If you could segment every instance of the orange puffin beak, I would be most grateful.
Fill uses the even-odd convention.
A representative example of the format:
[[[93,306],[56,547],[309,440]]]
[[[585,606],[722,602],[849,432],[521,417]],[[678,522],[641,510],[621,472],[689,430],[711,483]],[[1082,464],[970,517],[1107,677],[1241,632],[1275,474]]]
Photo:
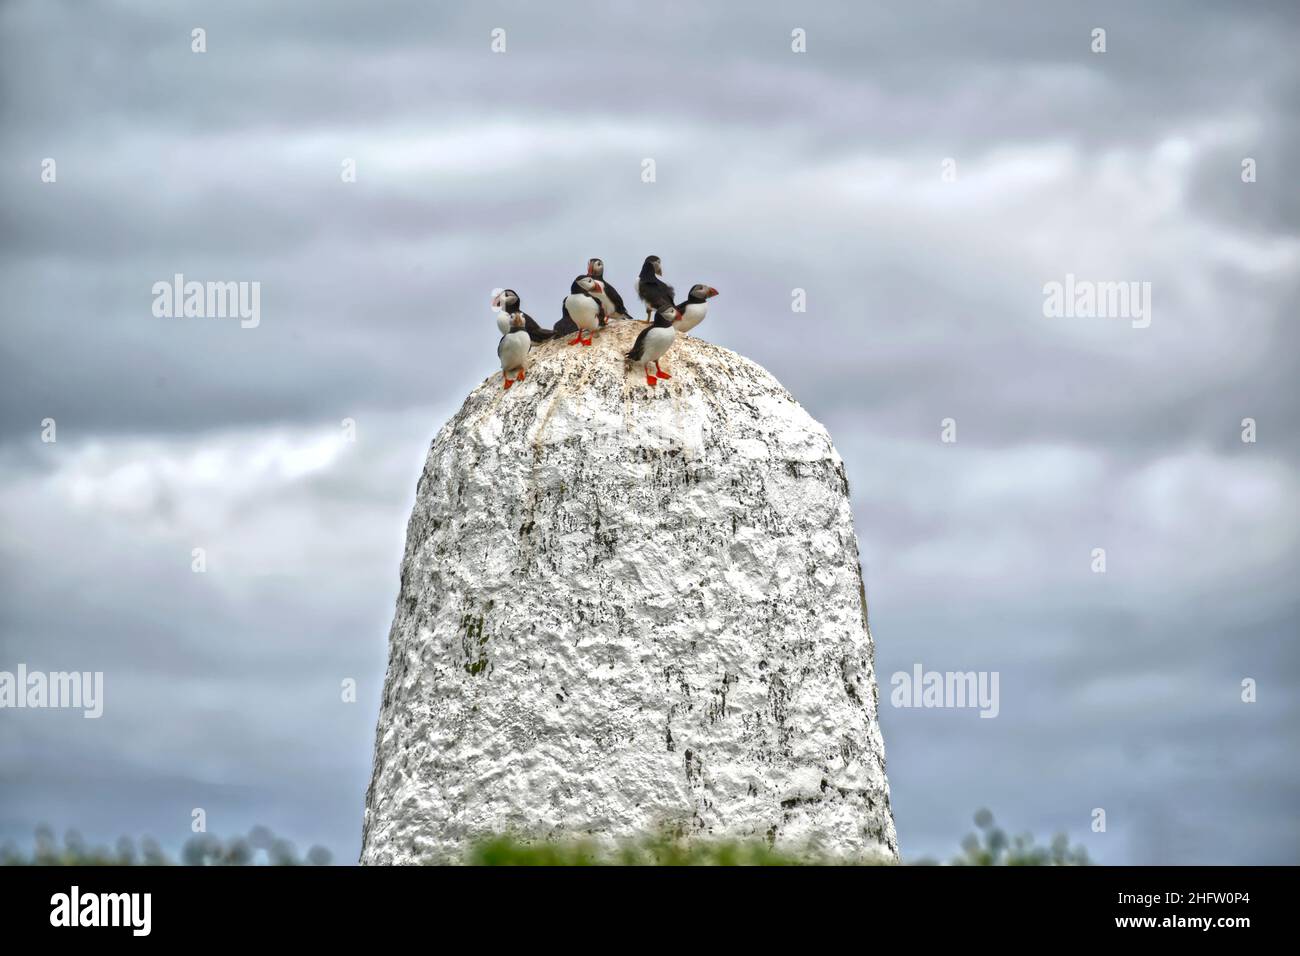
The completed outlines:
[[[492,308],[496,309],[501,307],[501,303],[502,295],[498,294],[492,298],[491,303]]]
[[[710,287],[708,295],[710,297],[716,296],[720,294],[716,288]]]
[[[598,281],[593,284],[593,291],[601,294],[604,290],[603,285]]]

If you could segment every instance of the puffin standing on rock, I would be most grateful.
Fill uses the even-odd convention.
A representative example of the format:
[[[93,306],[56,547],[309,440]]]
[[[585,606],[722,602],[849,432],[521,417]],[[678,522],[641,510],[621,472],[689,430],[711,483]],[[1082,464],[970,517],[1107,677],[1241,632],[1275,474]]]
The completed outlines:
[[[553,331],[543,329],[530,315],[521,311],[519,295],[512,289],[503,289],[491,302],[493,309],[500,309],[497,319],[498,328],[504,336],[512,330],[512,320],[515,315],[522,315],[525,328],[532,342],[547,341],[555,335]]]
[[[604,309],[597,295],[605,290],[602,283],[587,274],[576,277],[571,286],[571,292],[562,302],[563,317],[556,324],[553,331],[555,338],[573,331],[577,336],[567,344],[592,346],[591,334],[600,326]]]
[[[642,364],[646,375],[647,386],[656,386],[659,379],[669,380],[672,376],[659,367],[659,362],[675,341],[676,334],[675,325],[681,318],[681,313],[675,306],[670,305],[655,312],[653,323],[640,333],[626,359],[628,365]]]
[[[682,334],[688,334],[690,330],[699,325],[706,317],[708,305],[707,300],[719,294],[718,290],[705,284],[695,284],[691,289],[686,300],[676,306],[682,317],[675,329]]]
[[[653,313],[666,308],[673,308],[674,289],[662,280],[662,266],[658,256],[651,255],[645,259],[637,282],[637,291],[640,298],[646,305],[647,321],[650,321]]]
[[[624,303],[619,293],[604,278],[604,265],[602,260],[598,258],[591,258],[588,262],[587,274],[601,282],[604,290],[596,296],[603,306],[605,315],[602,319],[602,325],[606,324],[605,320],[609,318],[632,318],[626,311]]]
[[[524,381],[525,377],[524,363],[531,347],[532,340],[526,325],[524,314],[516,311],[511,317],[509,329],[500,340],[496,351],[501,362],[504,390],[510,389],[515,381]],[[517,370],[517,378],[511,374]]]

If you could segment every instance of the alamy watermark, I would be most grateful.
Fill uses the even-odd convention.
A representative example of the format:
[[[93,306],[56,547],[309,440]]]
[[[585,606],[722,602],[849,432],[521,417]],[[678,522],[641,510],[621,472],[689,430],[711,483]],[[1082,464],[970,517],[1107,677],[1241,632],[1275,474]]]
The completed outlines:
[[[999,688],[999,671],[985,672],[925,671],[920,663],[915,663],[912,672],[898,671],[891,675],[890,682],[892,688],[890,699],[892,706],[900,708],[979,708],[981,718],[995,718],[1000,713]]]
[[[1067,273],[1064,282],[1052,280],[1043,285],[1043,316],[1050,318],[1111,318],[1130,319],[1133,328],[1147,328],[1151,322],[1151,283],[1147,281],[1096,281],[1076,278],[1073,273]]]
[[[19,663],[16,672],[0,671],[0,708],[33,708],[82,709],[86,719],[97,719],[103,714],[103,672],[54,672],[28,671],[26,665]]]
[[[129,927],[135,937],[149,936],[151,931],[151,892],[109,893],[82,892],[78,885],[72,885],[68,893],[56,893],[51,898],[50,925],[54,927]]]
[[[154,283],[151,290],[154,297],[152,309],[153,315],[160,318],[239,318],[241,328],[256,328],[260,323],[260,281],[238,281],[210,282],[186,281],[182,273],[176,273],[171,281],[161,280]]]

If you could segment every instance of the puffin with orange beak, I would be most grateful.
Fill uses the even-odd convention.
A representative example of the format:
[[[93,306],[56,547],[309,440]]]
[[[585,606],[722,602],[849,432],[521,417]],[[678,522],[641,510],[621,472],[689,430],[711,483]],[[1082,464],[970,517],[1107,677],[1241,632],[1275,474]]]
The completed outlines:
[[[576,277],[571,286],[571,292],[562,302],[563,317],[556,324],[553,331],[555,338],[575,332],[575,337],[568,345],[592,346],[591,334],[600,326],[604,308],[596,296],[604,290],[603,283],[588,275]]]
[[[523,317],[525,330],[527,331],[532,342],[543,342],[555,336],[553,331],[543,329],[531,316],[521,311],[519,295],[512,289],[504,289],[492,299],[491,306],[499,311],[497,318],[498,327],[503,335],[511,331],[513,316],[518,315]]]
[[[654,387],[660,379],[669,380],[672,376],[660,368],[659,363],[675,340],[676,334],[675,325],[681,320],[681,314],[675,306],[670,305],[655,312],[653,323],[639,334],[626,358],[627,365],[642,364],[648,386]]]
[[[524,366],[532,341],[527,329],[523,313],[517,312],[511,315],[509,329],[499,341],[497,352],[501,364],[503,377],[503,388],[508,391],[516,381],[524,382],[525,376]]]
[[[609,318],[632,318],[626,311],[624,303],[619,293],[604,278],[604,264],[602,259],[592,257],[588,262],[587,274],[600,281],[604,290],[596,296],[601,303],[604,310],[601,325],[605,325]]]
[[[686,300],[676,306],[682,317],[675,327],[680,334],[687,334],[705,319],[708,307],[708,299],[718,295],[718,290],[705,284],[695,284],[691,289]]]

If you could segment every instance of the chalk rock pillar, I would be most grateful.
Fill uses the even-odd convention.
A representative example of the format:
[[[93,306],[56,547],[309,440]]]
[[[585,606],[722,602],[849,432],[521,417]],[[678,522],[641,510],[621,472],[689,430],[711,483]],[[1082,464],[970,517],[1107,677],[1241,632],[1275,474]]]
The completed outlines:
[[[643,323],[619,320],[600,333],[591,348],[552,342],[534,348],[526,380],[503,392],[499,373],[474,390],[432,443],[409,522],[363,829],[362,863],[456,862],[474,839],[509,832],[523,839],[586,838],[609,843],[665,830],[687,839],[755,838],[792,852],[808,847],[849,858],[897,859],[863,586],[845,471],[826,431],[761,367],[723,348],[681,335],[662,366],[674,376],[651,391],[640,368],[626,372],[622,358]]]

